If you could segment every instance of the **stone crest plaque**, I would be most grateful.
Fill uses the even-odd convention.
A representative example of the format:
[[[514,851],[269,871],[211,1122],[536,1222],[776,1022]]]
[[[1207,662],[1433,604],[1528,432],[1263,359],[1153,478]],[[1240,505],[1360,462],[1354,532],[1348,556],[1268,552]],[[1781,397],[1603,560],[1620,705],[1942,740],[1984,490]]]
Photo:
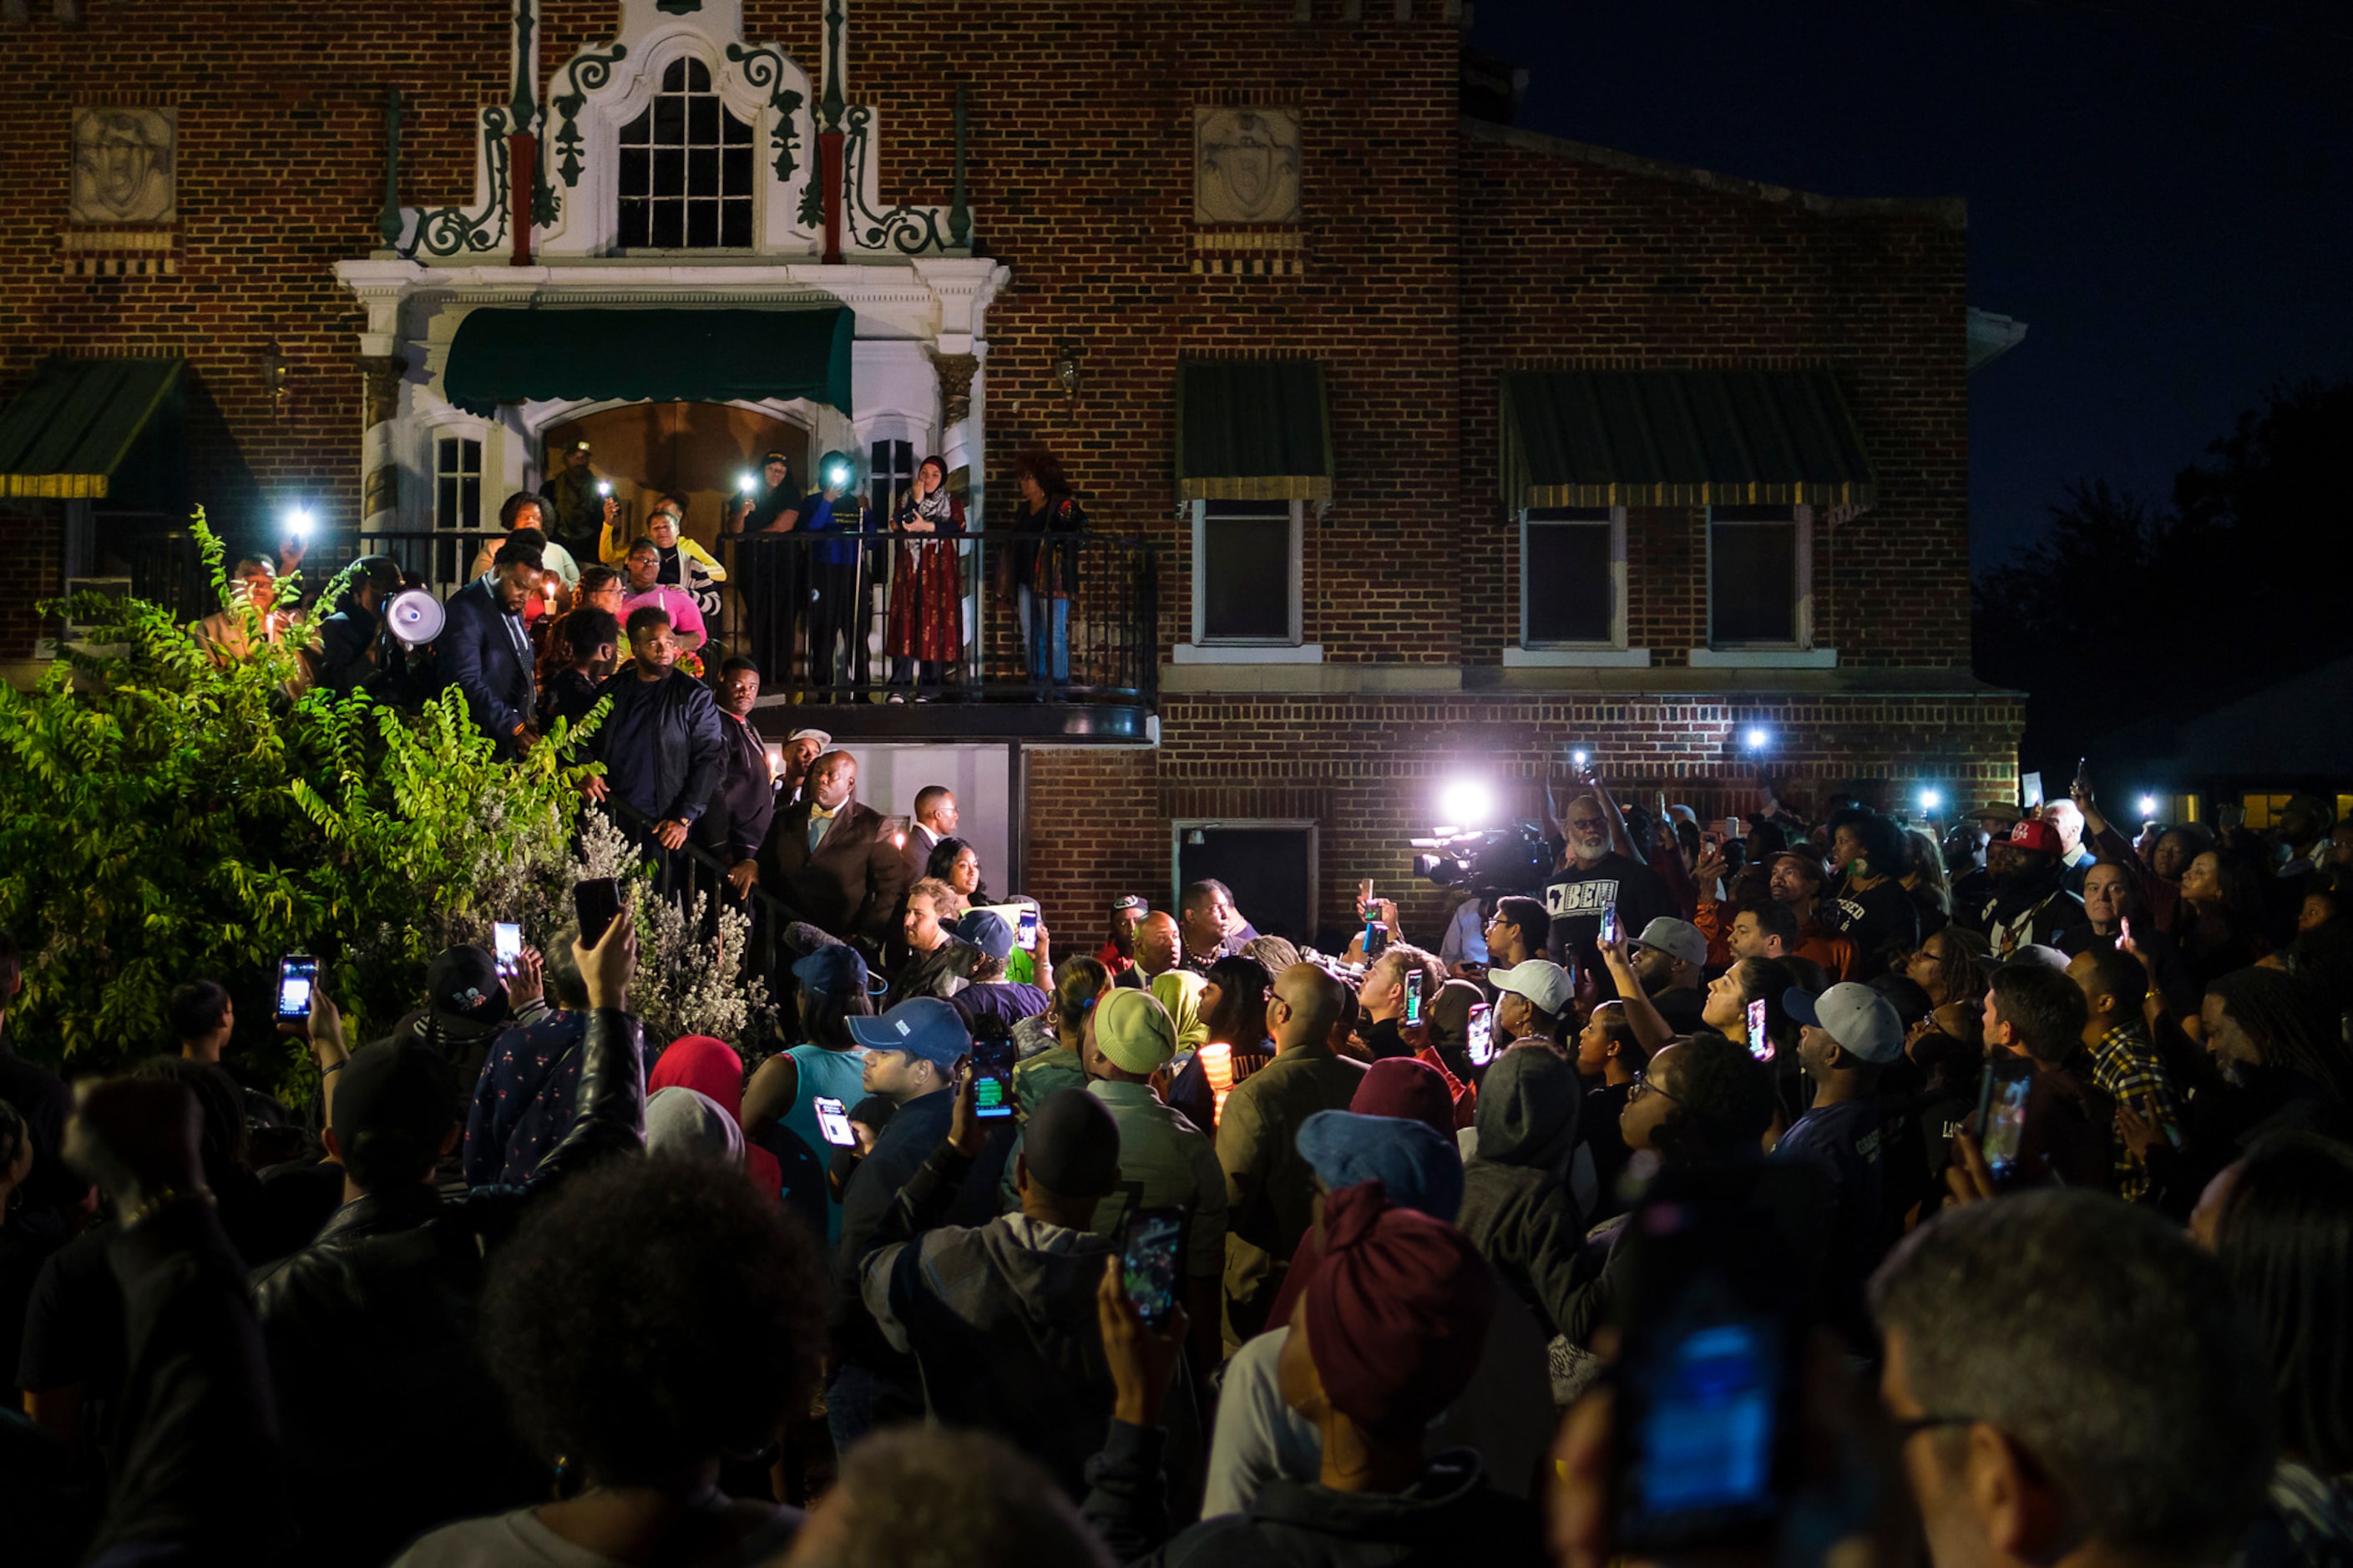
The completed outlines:
[[[174,220],[174,168],[176,147],[176,110],[171,108],[79,108],[74,111],[73,160],[69,215],[73,222],[98,225],[165,223]]]
[[[1247,108],[1196,108],[1196,220],[1201,223],[1242,225],[1291,224],[1300,220],[1301,138],[1297,110],[1286,108],[1254,107]]]

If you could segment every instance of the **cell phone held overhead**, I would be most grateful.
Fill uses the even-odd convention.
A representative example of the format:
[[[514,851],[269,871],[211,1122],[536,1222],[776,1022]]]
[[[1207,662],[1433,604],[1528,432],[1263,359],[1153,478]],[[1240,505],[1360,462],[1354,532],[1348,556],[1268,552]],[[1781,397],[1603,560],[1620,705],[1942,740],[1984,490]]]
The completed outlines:
[[[977,1038],[974,1043],[970,1066],[975,1080],[975,1116],[982,1121],[995,1121],[1013,1118],[1016,1109],[1011,1082],[1012,1070],[1018,1059],[1018,1048],[1009,1038]]]
[[[287,954],[280,961],[276,1002],[276,1017],[282,1022],[298,1022],[307,1019],[311,1012],[318,972],[318,963],[315,957],[306,954]]]
[[[1123,1287],[1145,1323],[1156,1331],[1166,1324],[1177,1304],[1180,1291],[1179,1268],[1186,1225],[1184,1210],[1176,1208],[1145,1208],[1135,1213],[1128,1223],[1122,1260]]]
[[[575,912],[580,933],[579,941],[584,947],[596,947],[620,911],[618,887],[615,878],[586,879],[575,883],[574,893]]]

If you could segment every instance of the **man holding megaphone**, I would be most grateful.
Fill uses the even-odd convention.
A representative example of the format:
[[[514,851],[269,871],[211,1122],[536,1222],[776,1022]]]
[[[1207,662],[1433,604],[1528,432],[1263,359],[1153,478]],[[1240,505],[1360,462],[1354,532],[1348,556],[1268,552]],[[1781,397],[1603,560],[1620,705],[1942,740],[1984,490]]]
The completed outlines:
[[[368,555],[354,561],[351,581],[320,626],[317,685],[339,695],[362,687],[386,700],[395,697],[396,679],[405,666],[405,656],[398,643],[385,647],[390,640],[385,622],[387,606],[403,591],[404,578],[397,563],[386,555]]]

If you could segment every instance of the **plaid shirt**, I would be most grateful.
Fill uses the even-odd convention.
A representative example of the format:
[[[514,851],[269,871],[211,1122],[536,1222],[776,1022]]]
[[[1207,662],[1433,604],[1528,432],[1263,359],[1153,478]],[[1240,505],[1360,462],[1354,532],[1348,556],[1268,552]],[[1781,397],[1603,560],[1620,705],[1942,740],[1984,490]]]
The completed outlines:
[[[2147,1113],[2147,1101],[2154,1100],[2159,1122],[2179,1125],[2178,1103],[2165,1068],[2137,1026],[2126,1023],[2105,1033],[2092,1049],[2094,1083],[2120,1104],[2128,1105],[2137,1113]],[[2131,1202],[2146,1201],[2150,1181],[2144,1161],[2120,1139],[2116,1142],[2116,1172],[2119,1195]]]

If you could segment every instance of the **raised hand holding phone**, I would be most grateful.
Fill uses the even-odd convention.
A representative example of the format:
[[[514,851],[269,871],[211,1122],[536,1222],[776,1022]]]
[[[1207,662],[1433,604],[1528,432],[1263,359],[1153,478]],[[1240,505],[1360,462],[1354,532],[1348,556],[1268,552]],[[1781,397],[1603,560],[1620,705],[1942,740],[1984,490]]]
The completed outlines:
[[[1147,1324],[1124,1289],[1123,1255],[1107,1256],[1098,1293],[1098,1320],[1105,1358],[1114,1386],[1113,1419],[1141,1427],[1157,1427],[1171,1375],[1186,1342],[1190,1322],[1182,1304],[1173,1304],[1167,1319],[1156,1329]]]
[[[944,1142],[948,1150],[965,1159],[977,1158],[987,1140],[987,1127],[978,1117],[976,1103],[979,1072],[974,1058],[968,1055],[957,1064],[950,1127]]]

